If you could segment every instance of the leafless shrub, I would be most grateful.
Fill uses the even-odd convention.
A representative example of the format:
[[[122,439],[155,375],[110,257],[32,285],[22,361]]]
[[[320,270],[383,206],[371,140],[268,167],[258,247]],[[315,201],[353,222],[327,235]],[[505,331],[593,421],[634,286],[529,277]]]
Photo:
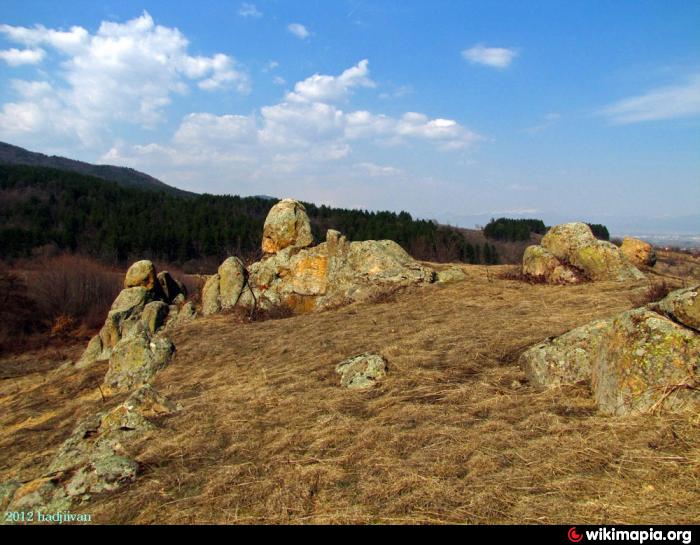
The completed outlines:
[[[640,295],[630,297],[630,300],[637,306],[642,306],[659,301],[667,296],[674,288],[671,286],[664,280],[657,282],[650,280],[650,283],[647,289]]]

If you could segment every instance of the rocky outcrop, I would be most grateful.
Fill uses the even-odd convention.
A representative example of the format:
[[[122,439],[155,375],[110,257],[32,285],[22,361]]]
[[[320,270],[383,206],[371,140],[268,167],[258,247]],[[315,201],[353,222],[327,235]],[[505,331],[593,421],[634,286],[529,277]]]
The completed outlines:
[[[67,511],[74,505],[87,501],[95,494],[117,490],[137,477],[141,467],[129,452],[130,445],[143,434],[156,429],[156,425],[149,419],[173,413],[181,409],[149,386],[145,386],[135,392],[114,409],[88,417],[79,423],[72,434],[60,447],[43,474],[38,478],[26,483],[11,481],[0,486],[8,510],[33,510],[46,512]]]
[[[597,240],[594,236],[589,226],[584,223],[569,223],[552,227],[543,238],[540,246],[531,246],[526,250],[523,260],[523,273],[534,279],[550,283],[576,283],[585,280],[600,281],[604,280],[623,281],[644,279],[644,275],[626,259],[620,249],[610,242]]]
[[[245,270],[238,258],[228,258],[216,274],[208,278],[202,293],[203,314],[212,314],[236,305],[249,309],[285,306],[296,312],[308,312],[356,301],[367,300],[388,289],[404,286],[430,283],[436,280],[435,272],[415,261],[395,242],[386,240],[376,241],[349,242],[337,230],[328,230],[325,242],[309,247],[311,242],[308,218],[302,204],[287,198],[273,207],[267,218],[262,249],[268,254]]]
[[[700,409],[700,334],[698,330],[698,286],[673,292],[660,302],[621,313],[608,320],[601,320],[573,330],[559,337],[547,340],[527,350],[521,355],[520,362],[531,383],[538,386],[554,386],[581,381],[590,382],[594,397],[601,413],[619,415],[660,410],[697,414]]]
[[[264,224],[262,246],[262,250],[267,254],[274,254],[288,247],[303,248],[310,246],[313,242],[310,224],[305,208],[300,202],[293,199],[283,199],[272,207],[267,216]]]
[[[621,252],[629,262],[638,267],[640,266],[653,267],[657,261],[657,257],[655,251],[652,246],[648,243],[639,239],[631,237],[625,237],[620,247]]]
[[[364,389],[373,387],[377,382],[386,376],[387,365],[385,360],[380,355],[368,353],[364,353],[343,361],[336,366],[335,370],[341,377],[341,386],[350,389]]]

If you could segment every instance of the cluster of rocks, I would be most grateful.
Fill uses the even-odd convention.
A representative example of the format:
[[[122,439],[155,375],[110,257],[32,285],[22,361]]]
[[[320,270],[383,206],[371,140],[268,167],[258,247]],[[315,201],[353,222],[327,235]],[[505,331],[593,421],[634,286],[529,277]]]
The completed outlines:
[[[236,306],[265,309],[283,306],[298,312],[309,312],[342,304],[370,299],[383,291],[397,287],[432,283],[437,280],[436,272],[412,259],[395,241],[377,240],[350,242],[337,230],[327,230],[326,241],[314,246],[310,223],[303,204],[293,199],[284,199],[271,208],[264,225],[262,248],[265,256],[246,270],[240,260],[234,257],[225,260],[216,274],[208,279],[202,292],[203,314],[210,314]]]
[[[175,347],[165,334],[167,330],[184,321],[191,320],[197,314],[194,305],[186,300],[186,290],[183,284],[174,279],[166,270],[157,274],[152,261],[144,260],[135,263],[128,269],[124,282],[124,287],[113,303],[103,326],[98,334],[91,339],[76,367],[83,368],[97,361],[109,360],[109,368],[104,381],[106,391],[128,391],[150,381],[158,370],[167,365]]]
[[[536,280],[554,284],[575,284],[586,280],[597,281],[608,280],[623,281],[644,279],[643,275],[626,256],[635,254],[636,250],[632,250],[632,243],[628,242],[625,252],[610,242],[596,239],[588,225],[584,223],[568,223],[552,227],[542,239],[540,245],[529,246],[524,252],[522,270],[523,274]]]
[[[96,414],[81,421],[67,440],[63,443],[42,475],[28,482],[9,481],[0,485],[0,500],[7,511],[27,511],[36,510],[49,513],[67,511],[74,505],[91,499],[92,495],[116,490],[135,479],[139,471],[139,464],[129,453],[130,445],[145,433],[157,428],[154,418],[174,413],[181,409],[169,401],[149,385],[145,385],[135,391],[122,403],[109,411]]]
[[[530,382],[543,387],[575,383],[583,381],[590,383],[597,405],[602,413],[617,415],[665,410],[677,412],[688,411],[697,414],[700,409],[700,286],[674,291],[659,302],[624,312],[606,320],[598,320],[555,338],[548,339],[524,352],[521,357],[521,364]]]

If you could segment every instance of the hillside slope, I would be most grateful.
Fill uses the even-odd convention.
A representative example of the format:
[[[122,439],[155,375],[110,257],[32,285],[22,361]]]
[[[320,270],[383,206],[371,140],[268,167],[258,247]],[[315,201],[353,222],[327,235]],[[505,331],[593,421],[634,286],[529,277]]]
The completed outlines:
[[[135,483],[116,493],[100,496],[79,509],[98,523],[457,523],[676,524],[697,522],[700,515],[696,480],[700,465],[700,435],[697,424],[678,416],[599,417],[585,385],[540,391],[528,386],[516,360],[521,350],[544,338],[631,307],[646,284],[600,283],[566,287],[528,284],[497,278],[507,267],[464,266],[467,281],[403,292],[383,303],[361,304],[323,313],[242,325],[231,314],[202,318],[174,332],[177,353],[170,366],[157,376],[155,387],[184,408],[180,413],[160,419],[159,428],[141,439],[138,459],[144,471]],[[0,382],[0,480],[33,478],[81,417],[106,408],[97,387],[106,370],[106,362],[82,372],[37,373]],[[389,376],[377,387],[368,391],[341,390],[333,366],[344,358],[365,351],[377,351],[389,361]]]
[[[19,165],[47,167],[96,177],[108,181],[116,182],[122,187],[161,191],[174,195],[183,196],[193,196],[193,193],[171,186],[149,175],[131,168],[108,165],[96,165],[59,156],[48,156],[44,154],[30,151],[20,147],[0,142],[0,165]]]

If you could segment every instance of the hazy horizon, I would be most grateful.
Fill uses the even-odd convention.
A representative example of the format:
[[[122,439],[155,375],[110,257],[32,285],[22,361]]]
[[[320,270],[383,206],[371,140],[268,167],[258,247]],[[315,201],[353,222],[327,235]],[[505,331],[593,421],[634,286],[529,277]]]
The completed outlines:
[[[173,186],[197,192],[285,196],[339,207],[409,211],[413,216],[469,227],[497,216],[538,217],[549,223],[579,219],[607,224],[613,234],[700,235],[700,37],[696,29],[700,5],[683,2],[592,3],[436,2],[212,2],[204,5],[163,2],[73,2],[60,5],[6,0],[0,8],[0,140],[47,154],[136,168]]]

